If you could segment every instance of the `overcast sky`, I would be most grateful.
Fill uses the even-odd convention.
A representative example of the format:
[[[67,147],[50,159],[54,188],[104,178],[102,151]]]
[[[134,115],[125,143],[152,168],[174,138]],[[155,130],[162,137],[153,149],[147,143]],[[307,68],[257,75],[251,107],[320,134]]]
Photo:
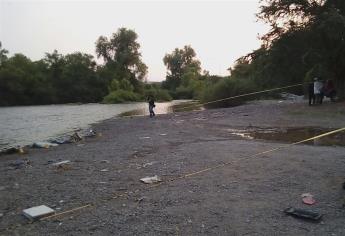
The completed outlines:
[[[34,60],[42,59],[45,52],[51,52],[56,49],[63,54],[79,51],[95,55],[95,42],[100,35],[109,36],[119,28],[124,27],[134,30],[139,36],[138,40],[141,45],[141,51],[144,63],[148,66],[148,81],[160,81],[165,79],[166,69],[162,61],[165,54],[170,52],[175,48],[190,45],[194,48],[202,64],[202,68],[208,70],[211,74],[228,75],[227,68],[232,65],[236,59],[261,46],[257,36],[266,33],[269,27],[257,21],[254,14],[258,12],[259,0],[197,1],[163,1],[64,1],[0,0],[0,40],[4,48],[8,49],[11,55],[15,53],[22,53]]]

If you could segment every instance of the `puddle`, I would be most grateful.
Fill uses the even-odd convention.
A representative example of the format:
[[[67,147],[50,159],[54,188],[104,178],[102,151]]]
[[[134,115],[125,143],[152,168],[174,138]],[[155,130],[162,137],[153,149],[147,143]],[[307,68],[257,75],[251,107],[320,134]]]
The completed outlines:
[[[311,127],[297,128],[266,128],[252,127],[245,129],[230,129],[226,130],[231,133],[229,134],[235,135],[244,139],[253,140],[264,140],[281,142],[288,143],[292,143],[296,142],[313,137],[331,131],[335,129],[327,129]],[[345,132],[340,132],[335,134],[324,137],[311,141],[305,143],[303,144],[322,146],[345,146]]]

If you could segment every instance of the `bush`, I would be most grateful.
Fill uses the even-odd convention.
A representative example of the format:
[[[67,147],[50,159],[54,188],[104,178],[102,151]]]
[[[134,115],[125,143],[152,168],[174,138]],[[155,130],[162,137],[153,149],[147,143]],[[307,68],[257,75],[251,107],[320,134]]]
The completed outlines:
[[[180,99],[193,99],[194,91],[192,87],[183,87],[181,86],[176,89],[176,95],[174,95]]]
[[[231,97],[238,95],[254,92],[258,90],[253,80],[235,79],[227,78],[222,80],[210,86],[204,90],[202,97],[202,101],[203,103],[207,102],[211,102],[216,100],[223,99]],[[207,105],[209,107],[226,107],[238,105],[242,104],[246,101],[251,100],[256,98],[258,96],[252,95],[254,96],[248,96],[232,99],[222,101],[214,103]]]
[[[127,91],[119,89],[110,93],[106,96],[104,97],[103,102],[104,103],[109,103],[107,104],[116,103],[121,103],[128,102],[141,101],[141,99],[140,95],[135,93],[131,91]]]
[[[152,87],[153,88],[146,89],[144,93],[144,97],[145,96],[143,99],[145,100],[148,96],[153,96],[156,101],[171,101],[172,99],[172,98],[167,90],[154,88]]]

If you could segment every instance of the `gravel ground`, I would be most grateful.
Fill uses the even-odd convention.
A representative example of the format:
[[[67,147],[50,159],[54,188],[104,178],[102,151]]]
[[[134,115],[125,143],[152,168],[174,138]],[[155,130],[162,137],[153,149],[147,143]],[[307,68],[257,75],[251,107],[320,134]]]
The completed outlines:
[[[345,103],[327,104],[309,107],[305,103],[289,101],[259,101],[232,108],[162,115],[152,119],[147,117],[113,118],[93,127],[103,135],[74,144],[66,144],[50,149],[38,150],[30,149],[28,154],[0,156],[0,235],[345,235],[344,219],[345,211],[342,207],[345,191],[341,187],[345,177],[345,147],[298,145],[274,152],[249,158],[253,154],[287,144],[261,140],[246,140],[229,133],[229,129],[241,129],[249,126],[262,127],[309,127],[338,128],[345,127]],[[23,209],[43,204],[52,207],[59,213],[91,203],[91,207],[45,220],[31,223],[21,215]],[[321,222],[315,223],[286,216],[282,211],[289,206],[315,210],[324,215]],[[141,177],[159,175],[163,181],[159,186],[146,185],[140,182]],[[302,205],[301,193],[312,193],[317,201],[313,206]],[[184,175],[228,162],[232,164],[184,178],[177,178]],[[65,168],[56,169],[51,163],[70,159],[71,164]],[[24,159],[29,160],[30,164],[16,170],[10,164]]]

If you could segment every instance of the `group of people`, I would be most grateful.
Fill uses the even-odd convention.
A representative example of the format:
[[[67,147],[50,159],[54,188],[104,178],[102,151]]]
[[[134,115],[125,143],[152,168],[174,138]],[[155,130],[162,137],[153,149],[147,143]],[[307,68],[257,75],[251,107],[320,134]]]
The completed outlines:
[[[322,104],[324,96],[329,97],[331,101],[335,101],[336,93],[335,87],[332,80],[328,80],[324,83],[323,81],[316,77],[315,79],[314,77],[314,82],[309,83],[309,105],[318,104]]]

